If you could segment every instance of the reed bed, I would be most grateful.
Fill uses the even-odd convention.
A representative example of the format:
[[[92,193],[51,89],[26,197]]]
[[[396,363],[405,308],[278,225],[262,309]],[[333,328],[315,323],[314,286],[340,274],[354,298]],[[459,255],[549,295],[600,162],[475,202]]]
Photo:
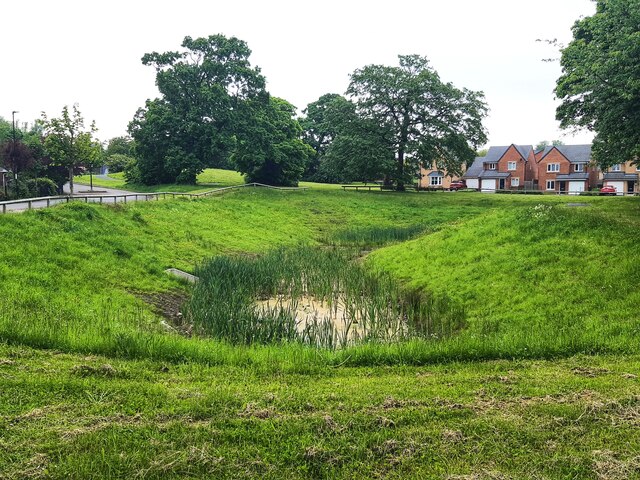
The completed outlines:
[[[425,224],[417,224],[406,226],[379,226],[357,227],[350,228],[337,231],[324,239],[325,244],[337,246],[355,246],[363,248],[374,247],[378,247],[389,243],[405,241],[427,232],[431,230],[430,226]]]
[[[405,341],[418,338],[435,340],[448,337],[466,326],[464,309],[444,296],[435,297],[424,292],[411,291],[404,288],[387,273],[370,271],[354,260],[359,251],[342,248],[319,248],[300,246],[292,248],[279,248],[258,257],[236,256],[218,256],[198,267],[196,274],[200,279],[194,288],[192,297],[184,307],[184,316],[200,334],[238,344],[268,344],[294,342],[330,349],[365,343],[388,343]]]

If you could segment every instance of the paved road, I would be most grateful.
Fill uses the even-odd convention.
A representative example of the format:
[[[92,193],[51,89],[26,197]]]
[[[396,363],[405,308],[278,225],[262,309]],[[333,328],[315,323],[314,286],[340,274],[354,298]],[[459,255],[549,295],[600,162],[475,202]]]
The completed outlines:
[[[92,203],[98,203],[101,201],[100,196],[117,195],[136,195],[135,192],[107,188],[95,187],[93,192],[91,192],[89,186],[74,184],[74,191],[76,195],[92,195],[95,196],[87,200]],[[7,212],[19,212],[29,209],[28,203],[18,203],[16,204],[10,204],[6,205]],[[139,193],[137,199],[135,196],[127,198],[127,202],[136,201],[146,201],[156,198],[143,193]],[[46,200],[32,202],[31,209],[45,208],[48,206]],[[112,198],[102,198],[102,203],[114,203],[116,199],[119,202],[124,202],[123,198],[114,199]],[[67,202],[66,198],[57,200],[50,200],[48,205],[53,205]],[[65,184],[63,188],[64,194],[69,194],[69,184]],[[85,201],[83,198],[77,201]]]

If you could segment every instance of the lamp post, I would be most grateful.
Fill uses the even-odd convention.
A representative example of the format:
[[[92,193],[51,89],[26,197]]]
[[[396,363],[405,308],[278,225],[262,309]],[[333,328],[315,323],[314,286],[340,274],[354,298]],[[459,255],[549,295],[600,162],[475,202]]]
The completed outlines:
[[[12,156],[11,154],[12,162],[12,167],[14,171],[14,177],[15,183],[14,188],[17,188],[17,172],[15,156],[16,142],[15,116],[16,113],[20,113],[17,111],[12,111]]]

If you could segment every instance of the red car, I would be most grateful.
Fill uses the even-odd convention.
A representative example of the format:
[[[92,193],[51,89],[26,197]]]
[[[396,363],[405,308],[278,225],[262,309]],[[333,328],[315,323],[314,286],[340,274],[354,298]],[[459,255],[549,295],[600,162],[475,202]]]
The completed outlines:
[[[617,192],[615,187],[611,185],[604,185],[600,190],[600,195],[615,195],[618,193]]]
[[[458,191],[458,190],[467,188],[465,183],[462,181],[454,181],[450,184],[449,189],[451,191]]]

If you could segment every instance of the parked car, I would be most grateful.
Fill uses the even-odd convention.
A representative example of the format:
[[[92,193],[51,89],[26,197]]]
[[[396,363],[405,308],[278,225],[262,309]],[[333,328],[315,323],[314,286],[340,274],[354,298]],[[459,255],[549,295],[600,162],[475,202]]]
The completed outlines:
[[[458,190],[467,188],[465,182],[461,181],[454,181],[450,184],[449,189],[451,191],[456,191]]]
[[[600,190],[600,195],[612,195],[616,196],[617,192],[615,187],[611,185],[604,185]]]

